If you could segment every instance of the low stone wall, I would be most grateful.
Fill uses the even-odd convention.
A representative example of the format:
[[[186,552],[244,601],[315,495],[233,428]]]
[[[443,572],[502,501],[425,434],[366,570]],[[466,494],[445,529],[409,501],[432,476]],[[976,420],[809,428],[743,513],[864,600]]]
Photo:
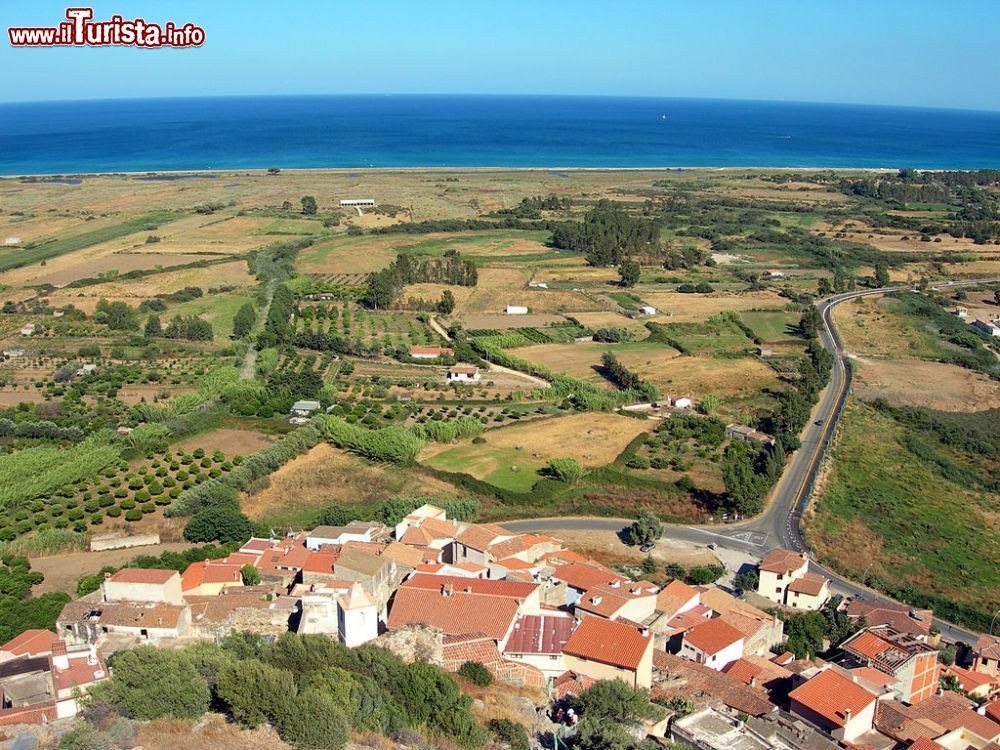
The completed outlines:
[[[101,551],[155,545],[161,544],[159,535],[155,533],[145,534],[127,536],[108,534],[93,537],[90,541],[90,551]]]

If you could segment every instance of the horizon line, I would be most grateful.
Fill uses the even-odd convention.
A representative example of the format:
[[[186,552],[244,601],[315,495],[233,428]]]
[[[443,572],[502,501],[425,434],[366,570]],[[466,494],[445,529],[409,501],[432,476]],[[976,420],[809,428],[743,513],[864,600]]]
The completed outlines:
[[[763,104],[777,104],[843,107],[855,107],[991,114],[1000,114],[1000,109],[988,109],[969,107],[853,102],[818,101],[790,99],[767,99],[728,97],[699,97],[691,96],[598,94],[506,93],[432,92],[356,92],[352,93],[292,93],[217,94],[146,96],[13,100],[0,100],[0,106],[15,105],[125,102],[179,100],[273,98],[415,98],[447,97],[452,98],[541,98],[675,101],[718,102],[733,102]]]

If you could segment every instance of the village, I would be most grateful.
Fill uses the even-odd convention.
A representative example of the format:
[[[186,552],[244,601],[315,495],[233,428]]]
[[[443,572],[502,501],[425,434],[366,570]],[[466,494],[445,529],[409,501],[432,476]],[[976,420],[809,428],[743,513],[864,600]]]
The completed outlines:
[[[642,726],[648,737],[697,749],[768,748],[812,750],[835,748],[995,750],[1000,739],[1000,638],[983,635],[969,651],[965,667],[951,661],[928,611],[861,599],[831,602],[829,580],[809,571],[807,557],[781,548],[768,551],[757,568],[758,586],[739,597],[717,584],[692,585],[676,579],[664,585],[628,577],[573,551],[551,536],[513,533],[500,526],[450,520],[443,509],[426,503],[389,528],[378,522],[354,521],[341,527],[323,526],[282,538],[251,538],[225,558],[193,563],[183,571],[127,567],[106,575],[98,590],[66,605],[56,620],[56,632],[30,629],[0,647],[0,726],[47,723],[75,716],[84,704],[87,688],[110,678],[106,658],[145,643],[169,649],[245,631],[272,639],[286,632],[328,636],[351,648],[371,644],[388,649],[407,661],[427,661],[455,673],[471,662],[486,668],[494,680],[537,695],[535,736],[556,725],[570,734],[575,717],[562,712],[567,700],[602,680],[619,680],[631,687],[648,689],[653,700],[670,709],[666,717]],[[832,660],[798,658],[786,648],[781,612],[830,610],[832,604],[853,626]]]

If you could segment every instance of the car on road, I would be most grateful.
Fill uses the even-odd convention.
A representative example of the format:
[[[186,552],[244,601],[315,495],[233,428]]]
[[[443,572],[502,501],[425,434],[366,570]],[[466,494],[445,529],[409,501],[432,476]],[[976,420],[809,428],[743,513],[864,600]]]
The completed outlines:
[[[823,424],[823,420],[821,419],[814,421],[814,425],[819,426],[820,426]]]
[[[655,548],[656,544],[655,542],[647,542],[640,547],[640,551],[644,553],[649,553]]]
[[[718,548],[718,544],[714,542],[712,542],[707,545],[708,550],[717,550]]]

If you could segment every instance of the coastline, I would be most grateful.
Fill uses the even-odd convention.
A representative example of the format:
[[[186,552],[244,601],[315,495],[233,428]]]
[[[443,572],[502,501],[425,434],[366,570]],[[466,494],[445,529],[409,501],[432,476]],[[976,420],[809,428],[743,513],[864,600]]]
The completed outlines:
[[[733,172],[813,172],[818,171],[841,172],[880,173],[897,172],[901,167],[816,167],[717,166],[584,167],[546,166],[519,167],[515,166],[408,166],[404,167],[281,167],[281,173],[349,173],[366,172],[381,173],[402,172],[415,173],[438,172],[456,173],[561,172],[596,173],[645,172],[660,172],[664,173],[692,171]],[[0,180],[18,180],[38,178],[42,181],[69,178],[75,179],[105,177],[193,176],[202,175],[245,174],[279,177],[280,175],[268,175],[268,168],[208,168],[204,169],[170,170],[103,171],[0,174]],[[916,169],[923,172],[973,172],[979,170],[974,168],[934,169]]]

